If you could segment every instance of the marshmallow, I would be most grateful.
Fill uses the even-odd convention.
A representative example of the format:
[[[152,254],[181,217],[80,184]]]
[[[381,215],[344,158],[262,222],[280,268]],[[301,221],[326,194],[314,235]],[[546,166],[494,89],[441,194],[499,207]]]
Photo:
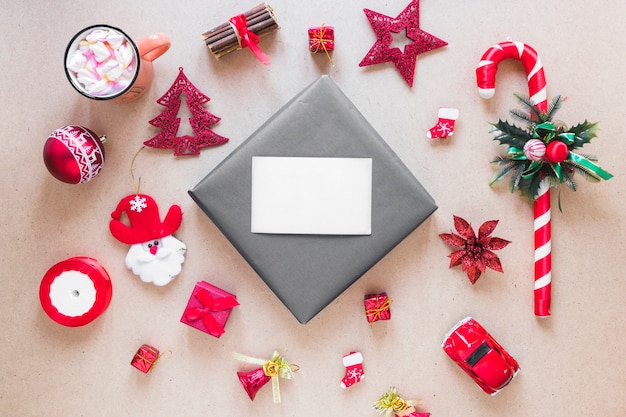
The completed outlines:
[[[76,73],[76,77],[77,81],[81,83],[85,88],[87,88],[92,84],[98,81],[99,77],[88,69],[86,68],[82,68]]]
[[[95,43],[99,41],[103,41],[106,40],[108,33],[109,35],[109,30],[101,29],[95,29],[86,36],[85,39],[90,43]]]
[[[87,91],[91,94],[100,96],[101,95],[107,95],[111,93],[112,88],[108,84],[108,82],[104,79],[100,79],[86,86]]]
[[[122,75],[124,68],[116,61],[111,59],[105,62],[97,68],[97,73],[104,79],[108,81],[116,81],[120,79]]]
[[[87,93],[94,96],[108,96],[123,90],[132,82],[136,68],[136,59],[135,50],[127,38],[119,32],[112,29],[95,29],[78,42],[76,50],[70,54],[67,64],[67,69],[74,75],[76,80]]]
[[[86,57],[85,57],[81,51],[77,50],[70,56],[70,58],[69,62],[67,66],[71,71],[76,72],[77,72],[85,66],[87,61]]]
[[[132,48],[127,45],[123,45],[114,52],[116,60],[121,64],[123,68],[129,67],[134,60],[134,52]]]
[[[97,62],[101,63],[105,61],[111,57],[111,52],[109,48],[105,43],[101,42],[98,42],[91,44],[89,48],[94,55]]]
[[[118,49],[124,44],[126,39],[123,35],[118,32],[114,31],[109,31],[109,32],[106,37],[107,42],[114,50]]]

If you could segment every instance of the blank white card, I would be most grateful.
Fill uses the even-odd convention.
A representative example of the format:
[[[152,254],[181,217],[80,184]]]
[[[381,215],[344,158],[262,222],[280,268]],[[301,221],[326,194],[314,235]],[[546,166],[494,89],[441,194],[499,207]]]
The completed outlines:
[[[347,235],[371,235],[372,168],[372,158],[272,157],[254,156],[252,160],[251,233]]]

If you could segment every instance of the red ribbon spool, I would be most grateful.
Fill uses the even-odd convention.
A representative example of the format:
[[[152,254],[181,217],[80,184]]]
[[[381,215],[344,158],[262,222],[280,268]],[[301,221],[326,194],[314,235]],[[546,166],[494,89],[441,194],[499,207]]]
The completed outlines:
[[[107,272],[97,260],[87,257],[73,257],[55,264],[46,273],[41,281],[39,293],[41,305],[48,316],[57,323],[70,327],[77,327],[85,325],[91,322],[101,315],[109,306],[112,295],[112,286],[110,278]]]

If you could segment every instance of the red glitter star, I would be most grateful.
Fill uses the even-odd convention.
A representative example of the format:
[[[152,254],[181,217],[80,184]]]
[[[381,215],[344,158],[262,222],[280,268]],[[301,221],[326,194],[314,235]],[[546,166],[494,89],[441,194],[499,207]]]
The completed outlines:
[[[360,63],[360,67],[389,62],[393,63],[411,88],[413,82],[417,55],[445,46],[446,42],[424,31],[419,28],[419,0],[412,0],[402,12],[395,18],[378,13],[368,9],[363,9],[377,37],[377,41]],[[399,33],[406,29],[406,36],[411,42],[405,45],[403,53],[398,47],[390,47],[393,41],[393,33]]]

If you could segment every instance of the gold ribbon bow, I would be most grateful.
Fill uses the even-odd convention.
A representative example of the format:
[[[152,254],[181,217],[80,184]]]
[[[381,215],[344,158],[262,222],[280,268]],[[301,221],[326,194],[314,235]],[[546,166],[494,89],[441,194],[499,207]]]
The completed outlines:
[[[385,417],[391,417],[392,414],[405,415],[407,411],[411,410],[412,412],[414,406],[418,405],[421,401],[417,400],[405,400],[397,394],[396,388],[392,387],[389,391],[384,394],[374,403],[373,408],[381,414],[384,413]]]

